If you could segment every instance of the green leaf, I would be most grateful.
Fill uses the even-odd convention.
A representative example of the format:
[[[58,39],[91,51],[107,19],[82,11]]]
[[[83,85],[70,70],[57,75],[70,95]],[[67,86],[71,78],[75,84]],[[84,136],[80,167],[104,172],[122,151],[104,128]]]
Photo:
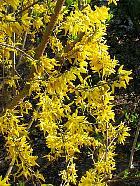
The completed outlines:
[[[18,184],[18,186],[25,186],[24,182],[20,181]]]
[[[124,178],[128,178],[129,172],[127,168],[124,172]]]
[[[86,0],[84,1],[86,5],[87,4],[88,4],[92,1],[90,0]]]
[[[136,151],[140,150],[140,142],[137,142],[137,145],[135,149]]]
[[[68,6],[72,6],[70,5],[74,4],[74,0],[66,0],[67,7]]]

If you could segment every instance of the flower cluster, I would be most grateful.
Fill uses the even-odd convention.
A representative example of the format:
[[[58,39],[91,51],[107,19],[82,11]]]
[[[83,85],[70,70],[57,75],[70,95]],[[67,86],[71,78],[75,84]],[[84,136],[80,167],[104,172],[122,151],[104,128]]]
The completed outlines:
[[[51,151],[44,156],[50,161],[57,160],[61,157],[65,157],[65,169],[60,171],[61,176],[64,184],[68,186],[72,184],[82,186],[98,185],[102,186],[106,185],[105,179],[112,176],[112,172],[115,168],[114,152],[117,143],[124,143],[125,139],[129,134],[129,128],[121,122],[119,126],[115,124],[115,114],[113,109],[114,91],[115,87],[124,88],[129,84],[131,71],[127,71],[121,66],[116,70],[119,65],[118,61],[110,57],[104,36],[106,35],[106,21],[109,16],[109,8],[105,6],[99,7],[95,7],[95,11],[91,9],[90,5],[83,6],[80,11],[74,0],[72,9],[64,5],[62,0],[54,1],[36,1],[38,2],[23,0],[1,0],[0,5],[0,64],[3,70],[0,89],[4,92],[7,87],[7,99],[3,103],[5,112],[0,116],[0,130],[6,141],[5,146],[7,150],[8,159],[11,161],[10,166],[17,166],[17,173],[13,176],[18,177],[24,175],[26,179],[34,176],[39,179],[45,180],[38,170],[36,173],[32,168],[37,165],[36,161],[38,157],[33,155],[33,149],[31,146],[29,135],[31,127],[38,127],[40,131],[43,131],[46,145]],[[85,173],[77,183],[77,171],[76,160],[83,147],[90,149],[90,155],[92,158],[92,168]],[[9,185],[8,174],[5,179],[0,178],[0,184]],[[22,64],[27,71],[28,77],[22,71]],[[109,0],[108,4],[113,3],[118,3],[114,0]],[[36,54],[41,50],[42,54],[40,57]],[[33,104],[33,100],[37,100],[37,104]],[[30,117],[30,121],[26,120],[26,116]],[[61,11],[57,3],[62,6]],[[9,101],[9,107],[5,107]],[[41,40],[42,34],[44,39]],[[41,46],[45,46],[43,50]]]

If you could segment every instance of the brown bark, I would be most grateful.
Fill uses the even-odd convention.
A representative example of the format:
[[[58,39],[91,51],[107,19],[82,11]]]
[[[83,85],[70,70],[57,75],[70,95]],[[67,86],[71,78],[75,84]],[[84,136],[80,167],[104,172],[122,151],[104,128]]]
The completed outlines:
[[[52,32],[57,20],[63,5],[65,0],[58,0],[55,7],[54,13],[51,17],[50,21],[42,38],[42,40],[38,47],[37,46],[35,58],[37,60],[42,56],[44,52],[50,36]],[[13,109],[27,96],[28,96],[29,91],[30,87],[30,85],[28,84],[26,84],[19,94],[13,97],[12,101],[7,105],[5,107],[1,113],[0,112],[0,116],[3,116],[5,113],[7,109]],[[31,82],[34,77],[35,70],[36,69],[32,68],[30,73],[28,77],[27,76],[27,81]]]

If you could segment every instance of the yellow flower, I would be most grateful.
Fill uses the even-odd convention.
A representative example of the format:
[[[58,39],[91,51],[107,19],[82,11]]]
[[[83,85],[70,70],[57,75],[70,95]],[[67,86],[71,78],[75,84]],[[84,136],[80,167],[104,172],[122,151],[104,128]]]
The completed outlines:
[[[118,142],[124,144],[124,142],[127,136],[131,136],[130,135],[128,132],[130,131],[130,128],[126,126],[125,126],[123,122],[121,122],[119,127],[118,130]]]
[[[15,18],[11,15],[13,14],[7,14],[9,15],[5,16],[5,20],[8,21],[15,21]]]
[[[115,2],[120,0],[108,0],[108,4],[115,3],[113,4],[117,5],[117,2]]]
[[[19,0],[5,0],[6,2],[7,3],[13,7],[15,9],[17,9],[17,7],[19,4]]]
[[[8,180],[8,178],[7,177],[3,179],[2,180],[2,176],[0,176],[0,186],[10,186],[10,184],[5,182],[9,181]]]
[[[33,8],[34,8],[34,11],[38,13],[42,13],[46,10],[43,5],[35,4]]]
[[[42,18],[39,17],[35,19],[33,23],[34,29],[35,27],[38,31],[40,27],[43,26]]]

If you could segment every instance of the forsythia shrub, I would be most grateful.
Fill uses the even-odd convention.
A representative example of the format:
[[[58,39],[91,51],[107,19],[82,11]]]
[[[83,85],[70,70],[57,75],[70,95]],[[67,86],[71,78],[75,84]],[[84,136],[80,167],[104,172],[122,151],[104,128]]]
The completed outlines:
[[[36,162],[38,157],[33,155],[33,149],[30,142],[29,134],[33,127],[33,121],[39,129],[44,132],[44,137],[46,141],[46,146],[50,149],[50,153],[46,153],[46,157],[50,162],[64,156],[67,168],[59,172],[63,181],[63,185],[68,186],[72,184],[80,186],[102,186],[106,185],[107,180],[112,178],[112,172],[115,168],[115,148],[118,143],[124,143],[125,139],[128,135],[129,128],[120,122],[119,126],[115,124],[115,114],[113,110],[114,91],[116,87],[126,87],[129,82],[131,71],[124,70],[123,66],[120,66],[117,60],[110,57],[104,36],[106,35],[106,25],[109,18],[109,8],[105,6],[96,7],[93,11],[87,1],[81,1],[81,7],[79,10],[79,1],[69,1],[59,0],[55,1],[51,0],[46,1],[42,0],[38,1],[29,0],[0,0],[0,67],[2,71],[0,81],[0,86],[2,97],[2,103],[0,118],[0,131],[5,139],[5,147],[7,150],[7,159],[11,162],[4,178],[1,175],[0,185],[9,186],[11,175],[15,178],[23,176],[28,180],[32,176],[47,182],[39,171],[34,171],[34,166],[38,166]],[[77,181],[77,173],[75,160],[82,147],[90,148],[93,162],[92,168],[87,171],[85,175],[81,175],[80,181]],[[108,0],[108,4],[113,3],[117,4],[116,0]],[[26,121],[26,116],[30,116],[30,122]],[[31,98],[38,101],[34,105]],[[16,173],[11,169],[16,166]],[[95,137],[99,134],[101,138]]]

